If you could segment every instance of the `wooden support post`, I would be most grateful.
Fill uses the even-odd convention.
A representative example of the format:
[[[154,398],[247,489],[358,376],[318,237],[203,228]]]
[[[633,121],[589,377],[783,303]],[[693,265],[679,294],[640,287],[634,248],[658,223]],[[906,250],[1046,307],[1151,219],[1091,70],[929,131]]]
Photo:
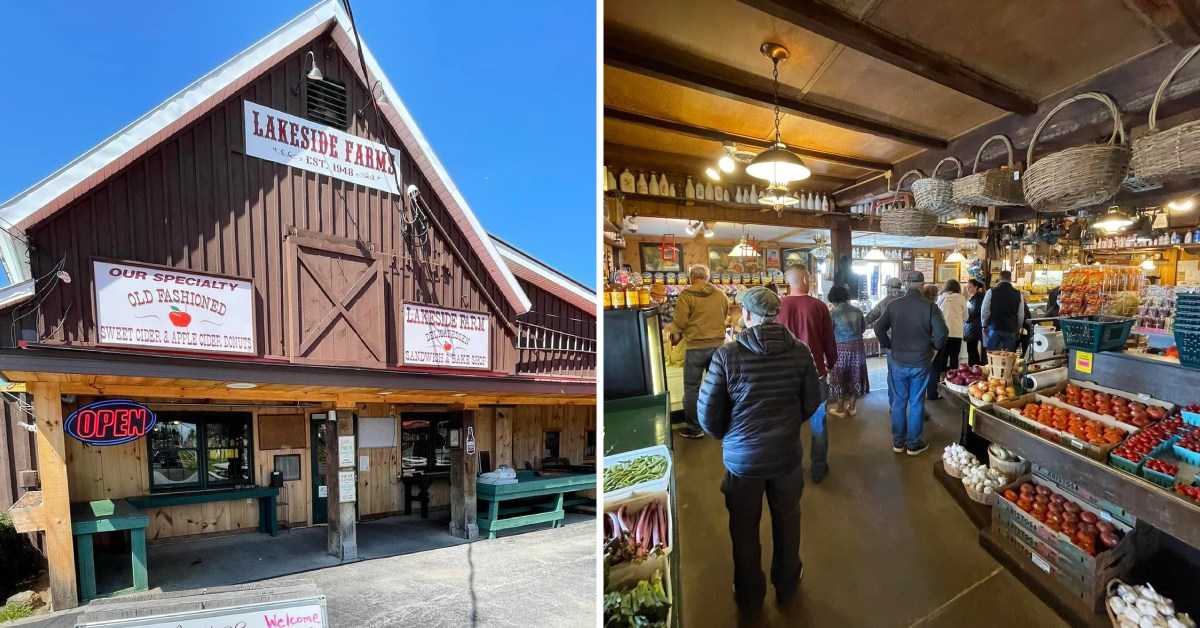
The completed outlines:
[[[462,410],[461,415],[461,425],[457,447],[451,446],[451,512],[450,533],[455,536],[472,540],[478,538],[476,483],[478,452],[472,441],[474,437],[476,410]]]
[[[513,407],[497,407],[495,411],[494,428],[494,441],[493,454],[494,468],[504,465],[514,468],[513,461],[513,442],[512,435]]]
[[[61,393],[58,383],[31,383],[29,387],[33,397],[36,420],[36,447],[42,494],[42,506],[39,515],[43,524],[53,608],[58,611],[78,606],[76,571],[62,415]]]
[[[329,411],[329,417],[335,421],[336,429],[327,431],[326,447],[328,475],[326,479],[328,500],[327,552],[343,561],[355,560],[357,556],[356,521],[356,487],[357,483],[355,459],[358,447],[352,447],[353,453],[348,461],[340,461],[340,449],[339,442],[344,438],[355,439],[355,423],[353,406]],[[349,473],[349,485],[355,493],[343,495],[341,478],[345,477]]]
[[[830,214],[832,220],[830,230],[830,249],[834,272],[833,281],[834,285],[852,286],[853,245],[851,224],[848,215]]]

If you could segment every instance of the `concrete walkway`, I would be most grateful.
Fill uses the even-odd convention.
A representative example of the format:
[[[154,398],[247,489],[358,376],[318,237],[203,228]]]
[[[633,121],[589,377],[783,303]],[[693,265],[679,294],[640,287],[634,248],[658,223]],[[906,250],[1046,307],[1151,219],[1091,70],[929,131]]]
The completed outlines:
[[[950,401],[928,402],[932,420],[925,425],[925,437],[932,447],[918,458],[891,453],[886,391],[873,381],[874,392],[860,402],[856,418],[830,417],[830,476],[819,486],[806,481],[802,504],[802,557],[805,569],[799,597],[786,608],[778,608],[769,587],[766,614],[755,626],[773,626],[905,628],[1007,628],[1015,626],[1058,628],[1066,624],[979,546],[976,528],[932,476],[932,468],[947,443],[957,440],[960,429],[959,411]],[[732,561],[727,514],[719,487],[723,471],[720,443],[712,439],[693,440],[675,438],[675,463],[680,523],[683,618],[685,626],[736,626],[738,619],[732,593]],[[770,516],[764,512],[761,530],[764,569],[769,567],[771,553]],[[809,462],[809,437],[805,427],[803,440],[805,468]]]
[[[326,596],[331,628],[386,627],[390,626],[593,627],[596,620],[596,528],[593,516],[572,513],[566,526],[526,532],[515,530],[499,538],[468,543],[449,538],[439,522],[401,517],[359,524],[360,561],[340,565],[324,554],[325,528],[298,530],[274,538],[264,535],[235,535],[228,537],[159,544],[151,547],[152,587],[167,591],[227,584],[305,579],[316,583]],[[77,609],[12,624],[42,628],[72,628],[79,613]]]

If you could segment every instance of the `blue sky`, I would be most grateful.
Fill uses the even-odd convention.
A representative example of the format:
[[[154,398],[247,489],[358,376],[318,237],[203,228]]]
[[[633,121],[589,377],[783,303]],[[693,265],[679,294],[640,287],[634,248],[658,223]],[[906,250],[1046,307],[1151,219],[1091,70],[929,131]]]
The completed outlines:
[[[595,7],[592,3],[524,0],[520,3],[499,2],[354,0],[352,6],[363,36],[434,149],[485,228],[589,286],[595,285],[596,131]],[[181,88],[314,4],[316,0],[218,0],[169,2],[134,0],[126,2],[9,3],[9,28],[0,42],[0,58],[6,59],[9,78],[0,106],[8,150],[0,151],[0,199],[10,198],[124,126]]]

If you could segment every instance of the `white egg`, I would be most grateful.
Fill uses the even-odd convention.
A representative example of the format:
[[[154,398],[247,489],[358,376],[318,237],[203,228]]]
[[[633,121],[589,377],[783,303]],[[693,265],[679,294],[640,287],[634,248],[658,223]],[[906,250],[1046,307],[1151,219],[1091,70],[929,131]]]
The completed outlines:
[[[1113,596],[1108,599],[1109,608],[1117,615],[1121,615],[1126,607],[1125,602],[1118,596]]]
[[[1121,616],[1135,623],[1139,622],[1141,618],[1141,615],[1135,606],[1127,605],[1123,611]]]
[[[1144,616],[1147,615],[1156,616],[1158,615],[1157,604],[1153,601],[1144,597],[1136,601],[1135,605],[1139,613]]]

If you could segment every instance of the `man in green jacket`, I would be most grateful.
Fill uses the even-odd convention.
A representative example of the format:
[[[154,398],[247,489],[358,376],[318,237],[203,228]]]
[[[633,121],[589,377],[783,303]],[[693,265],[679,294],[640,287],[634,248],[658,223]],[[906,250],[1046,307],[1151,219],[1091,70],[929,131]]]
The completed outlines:
[[[690,286],[681,292],[676,301],[673,320],[668,327],[673,345],[684,342],[686,347],[684,363],[684,408],[687,425],[680,434],[687,438],[702,438],[704,433],[700,427],[697,412],[697,402],[699,387],[715,350],[724,342],[729,303],[725,295],[709,283],[709,269],[702,265],[694,265],[689,268]]]

